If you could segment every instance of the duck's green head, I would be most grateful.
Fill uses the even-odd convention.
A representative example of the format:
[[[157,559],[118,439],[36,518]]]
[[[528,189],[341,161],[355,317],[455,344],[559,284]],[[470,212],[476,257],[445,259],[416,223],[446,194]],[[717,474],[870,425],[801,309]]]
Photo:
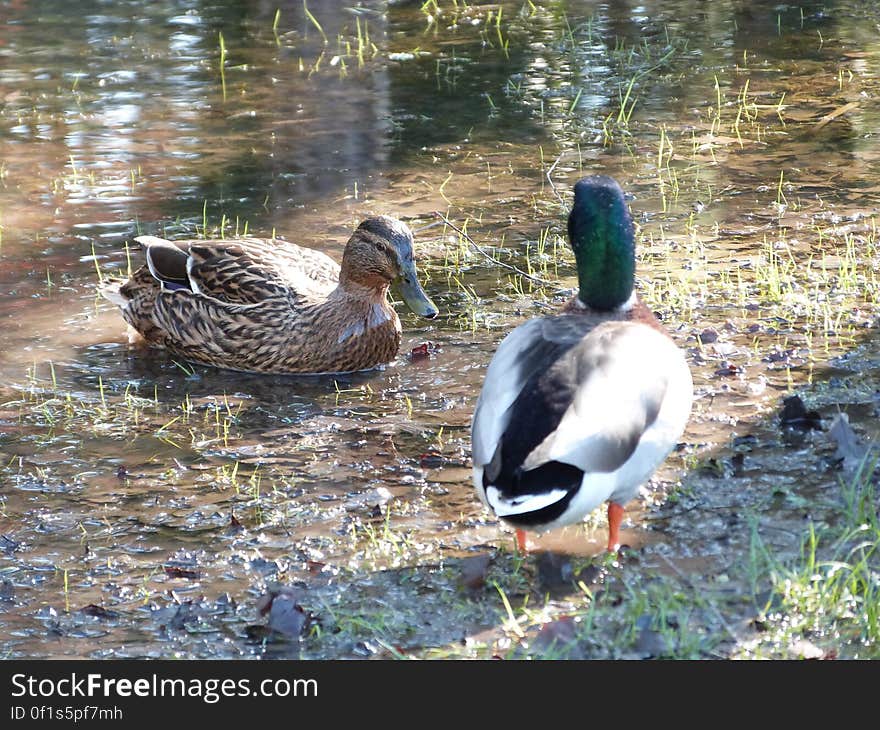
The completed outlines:
[[[621,187],[612,177],[598,175],[582,178],[574,187],[574,202],[568,221],[568,237],[576,258],[579,282],[578,299],[592,309],[613,310],[629,301],[633,291],[635,268],[634,239],[634,224]]]
[[[340,275],[341,279],[356,282],[364,286],[385,291],[389,285],[394,285],[412,311],[421,316],[430,319],[437,315],[438,309],[420,285],[415,265],[412,232],[404,222],[390,216],[380,215],[363,220],[351,237],[344,251]]]

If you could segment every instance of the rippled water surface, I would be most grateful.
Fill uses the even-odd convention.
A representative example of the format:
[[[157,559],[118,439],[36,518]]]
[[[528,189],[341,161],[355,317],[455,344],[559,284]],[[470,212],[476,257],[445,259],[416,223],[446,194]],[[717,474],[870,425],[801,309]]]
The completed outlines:
[[[572,185],[583,174],[610,173],[627,189],[639,227],[639,288],[690,356],[698,398],[684,442],[628,514],[627,542],[646,549],[643,568],[719,574],[749,548],[727,519],[750,507],[787,535],[802,531],[800,500],[815,501],[815,468],[767,420],[789,390],[853,376],[869,395],[874,386],[859,363],[872,362],[877,299],[878,88],[880,11],[862,2],[505,2],[490,4],[399,2],[227,2],[12,2],[0,3],[0,647],[5,657],[359,657],[442,649],[500,627],[503,610],[495,595],[460,612],[458,593],[439,578],[444,566],[510,543],[511,535],[480,508],[470,483],[469,421],[487,363],[498,341],[516,324],[561,305],[576,282],[563,231]],[[442,316],[428,324],[399,307],[405,333],[399,358],[382,371],[335,377],[250,376],[191,366],[130,344],[119,312],[95,294],[98,282],[142,263],[132,236],[277,236],[336,256],[360,219],[376,212],[403,217],[415,231],[418,266]],[[295,586],[314,623],[301,644],[266,641],[259,597],[275,583]],[[548,535],[544,547],[593,556],[603,543],[603,526]],[[683,513],[656,513],[665,495],[679,490],[708,516],[699,528]],[[707,479],[705,464],[722,464],[730,448],[748,452],[737,473]],[[492,567],[510,575],[507,552]],[[430,341],[427,358],[410,352]]]

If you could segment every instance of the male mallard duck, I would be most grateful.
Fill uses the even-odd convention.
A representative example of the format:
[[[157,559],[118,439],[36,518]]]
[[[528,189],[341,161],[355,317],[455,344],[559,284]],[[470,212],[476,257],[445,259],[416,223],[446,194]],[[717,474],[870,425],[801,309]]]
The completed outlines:
[[[185,360],[241,371],[281,373],[345,372],[369,369],[392,360],[397,354],[401,338],[401,323],[386,294],[394,281],[409,307],[422,317],[433,318],[439,312],[419,284],[413,257],[413,235],[407,224],[385,215],[365,219],[351,235],[343,254],[341,266],[322,252],[271,239],[201,240],[168,241],[148,235],[135,238],[145,249],[146,263],[127,280],[106,285],[101,293],[121,308],[124,319],[150,343],[160,345]]]
[[[607,176],[583,177],[574,187],[574,202],[568,221],[568,236],[576,258],[579,291],[557,315],[533,319],[517,327],[504,338],[490,362],[472,422],[473,479],[481,501],[500,518],[516,527],[518,547],[525,551],[525,530],[543,531],[577,522],[604,502],[608,501],[609,551],[617,550],[624,508],[676,444],[688,421],[693,393],[691,374],[682,352],[634,291],[634,225],[619,184]]]

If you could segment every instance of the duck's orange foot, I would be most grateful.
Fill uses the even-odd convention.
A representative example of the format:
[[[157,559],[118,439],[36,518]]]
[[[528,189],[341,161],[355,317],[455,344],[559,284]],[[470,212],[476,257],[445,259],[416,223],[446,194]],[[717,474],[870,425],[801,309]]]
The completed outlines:
[[[607,510],[609,532],[609,536],[607,550],[613,553],[618,551],[620,547],[620,538],[619,534],[620,528],[625,511],[623,506],[614,502],[609,502]]]
[[[516,544],[518,552],[525,554],[528,552],[526,544],[526,532],[523,530],[518,528],[515,530],[516,538]]]

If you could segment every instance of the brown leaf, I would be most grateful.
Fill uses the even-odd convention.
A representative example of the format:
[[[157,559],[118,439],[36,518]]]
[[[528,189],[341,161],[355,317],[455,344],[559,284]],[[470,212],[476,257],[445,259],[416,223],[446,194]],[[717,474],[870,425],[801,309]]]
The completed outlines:
[[[444,462],[443,456],[439,452],[434,451],[421,454],[419,458],[419,464],[421,468],[428,469],[433,469],[440,468]]]
[[[306,567],[310,574],[318,574],[323,570],[327,563],[308,559],[310,560],[306,560]]]
[[[426,359],[440,350],[440,349],[433,341],[426,341],[411,349],[410,354],[410,359],[415,360]]]
[[[710,344],[716,342],[718,339],[718,333],[715,329],[707,328],[702,331],[698,336],[700,340],[703,344]]]
[[[577,624],[574,618],[570,616],[565,616],[557,620],[546,623],[542,626],[533,643],[535,649],[546,650],[553,648],[558,649],[571,646],[576,643],[577,633]]]
[[[634,647],[635,651],[643,658],[661,657],[667,654],[672,648],[668,639],[663,633],[653,628],[651,616],[647,615],[642,615],[636,622],[639,632]]]
[[[844,469],[857,469],[864,461],[866,456],[871,450],[870,446],[862,443],[850,425],[847,414],[842,412],[836,415],[828,431],[829,436],[836,442],[836,450],[835,457],[842,462]]]
[[[119,614],[116,612],[94,604],[89,604],[80,611],[85,615],[102,619],[113,619],[118,618]]]
[[[562,588],[567,590],[571,588],[575,578],[570,555],[547,551],[539,554],[536,565],[538,582],[542,590],[550,591]]]
[[[714,373],[716,377],[724,377],[737,375],[743,371],[736,364],[726,361],[725,361],[720,368],[716,369]]]
[[[269,614],[268,627],[274,631],[289,637],[300,637],[309,622],[309,616],[303,608],[296,603],[292,595],[279,595],[273,600]]]
[[[198,580],[200,577],[200,572],[195,569],[187,568],[177,565],[165,565],[164,568],[166,575],[173,578],[182,578],[192,580]]]
[[[476,590],[484,586],[489,567],[491,563],[491,553],[482,553],[477,555],[464,558],[461,562],[461,582],[462,586],[470,590]]]
[[[280,596],[288,597],[294,601],[298,601],[301,595],[301,591],[291,586],[283,585],[276,583],[270,583],[267,588],[266,592],[258,600],[257,607],[261,615],[265,615],[269,611],[274,600]]]
[[[265,593],[257,599],[256,607],[260,615],[265,615],[270,608],[273,600],[274,600],[274,595],[270,593]]]
[[[295,588],[288,586],[273,584],[257,602],[258,611],[262,615],[268,615],[267,628],[273,632],[288,637],[298,638],[315,618],[298,603],[303,592]]]

